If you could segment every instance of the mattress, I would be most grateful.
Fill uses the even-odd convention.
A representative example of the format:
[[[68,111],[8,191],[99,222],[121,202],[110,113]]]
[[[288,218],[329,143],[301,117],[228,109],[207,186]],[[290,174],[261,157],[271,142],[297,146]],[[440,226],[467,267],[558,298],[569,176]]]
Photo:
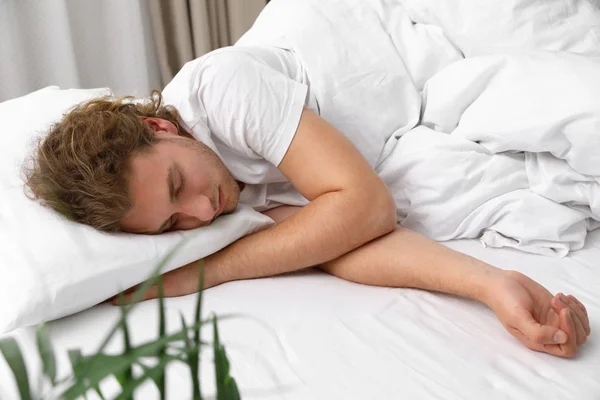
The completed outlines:
[[[348,282],[315,270],[256,280],[231,282],[204,292],[204,314],[233,315],[220,321],[220,331],[231,362],[232,374],[238,383],[243,399],[482,399],[600,399],[600,342],[596,333],[600,330],[600,270],[596,264],[600,256],[600,235],[598,231],[590,234],[585,248],[562,259],[529,254],[510,249],[490,249],[473,240],[447,242],[446,246],[472,255],[501,268],[519,270],[546,286],[552,292],[562,291],[576,295],[588,307],[592,334],[575,359],[564,359],[528,350],[506,332],[491,311],[479,303],[452,296],[410,289],[372,287]],[[119,315],[118,309],[108,304],[101,304],[78,314],[49,323],[52,340],[57,350],[60,373],[68,372],[67,349],[80,347],[85,354],[96,348]],[[155,338],[158,324],[156,299],[140,304],[132,313],[129,323],[133,343],[139,343]],[[191,398],[189,370],[183,365],[171,364],[167,373],[168,399]],[[195,305],[195,295],[166,299],[168,330],[178,330],[180,311],[191,321]],[[32,367],[40,365],[34,354],[34,329],[26,328],[12,333],[26,350],[28,363]],[[203,394],[215,393],[211,351],[205,350],[202,363]],[[3,360],[0,364],[1,399],[17,398]],[[157,391],[150,382],[138,389],[135,399],[157,399]],[[113,378],[102,383],[103,392],[110,397],[119,389]],[[114,341],[108,347],[108,353],[121,350],[121,343]]]
[[[410,289],[373,287],[347,282],[313,269],[275,277],[227,283],[204,292],[204,312],[228,317],[220,320],[221,337],[226,346],[234,376],[244,399],[486,399],[600,399],[600,270],[596,264],[600,257],[600,230],[589,234],[584,248],[561,259],[523,253],[516,250],[484,248],[478,240],[447,241],[446,245],[499,267],[521,271],[554,292],[572,293],[587,306],[593,332],[575,359],[563,359],[529,350],[506,332],[492,312],[481,304],[453,296]],[[422,84],[459,54],[473,56],[507,50],[560,50],[595,56],[598,49],[598,8],[593,1],[548,1],[515,0],[485,3],[488,11],[469,1],[447,1],[445,8],[435,1],[400,1],[410,13],[409,20],[393,0],[372,1],[373,24],[362,20],[365,1],[353,1],[356,20],[347,19],[346,30],[326,19],[335,16],[349,17],[350,13],[339,13],[333,2],[295,2],[300,9],[313,10],[330,33],[311,28],[300,36],[307,43],[303,56],[312,71],[323,62],[323,45],[339,46],[339,36],[360,50],[369,49],[376,54],[382,43],[394,43],[402,50],[399,55],[395,46],[386,46],[395,58],[411,55],[393,65],[383,52],[370,60],[388,68],[405,65],[415,83],[413,115],[419,116]],[[105,303],[48,324],[59,362],[59,377],[68,373],[67,349],[79,348],[87,355],[95,350],[119,316],[118,308]],[[128,319],[133,345],[154,339],[158,328],[157,300],[139,304]],[[191,380],[186,365],[171,364],[167,373],[168,399],[191,399]],[[23,328],[8,334],[17,338],[25,352],[31,382],[38,383],[40,364],[35,351],[35,328]],[[166,300],[168,331],[180,329],[180,312],[191,321],[197,297],[192,295]],[[305,26],[295,9],[282,1],[270,3],[270,11],[262,14],[264,20],[282,25]],[[0,400],[17,399],[16,389],[4,360],[0,356]],[[211,353],[208,349],[202,356],[203,394],[215,393]],[[361,126],[372,127],[345,106],[338,125],[346,133]],[[371,104],[374,116],[396,127],[399,109]],[[371,33],[381,20],[396,28],[395,34],[376,42],[362,32]],[[136,399],[158,399],[156,390],[150,382],[136,391]],[[118,393],[118,383],[109,378],[100,385],[108,399]],[[358,106],[365,112],[364,93],[354,87]],[[121,351],[121,343],[115,340],[107,347],[107,353]],[[319,36],[321,47],[314,47],[310,34]],[[325,83],[320,92],[338,93]],[[276,41],[282,38],[267,31],[263,35]],[[417,120],[406,117],[406,127]],[[253,34],[261,36],[261,30],[253,29]],[[377,62],[383,57],[390,65]],[[252,34],[244,38],[251,43]],[[261,26],[271,29],[270,22]]]

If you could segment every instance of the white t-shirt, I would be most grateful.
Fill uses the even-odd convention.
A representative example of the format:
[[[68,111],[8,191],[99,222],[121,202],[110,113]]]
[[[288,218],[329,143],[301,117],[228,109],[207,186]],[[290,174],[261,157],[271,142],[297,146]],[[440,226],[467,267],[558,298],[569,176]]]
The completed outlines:
[[[207,144],[221,156],[236,178],[250,185],[242,192],[241,201],[262,211],[280,204],[303,205],[308,202],[299,195],[276,168],[288,148],[294,134],[303,106],[307,106],[342,132],[356,147],[375,171],[391,153],[399,138],[418,124],[422,105],[421,91],[428,78],[445,66],[461,58],[460,54],[441,32],[428,30],[414,24],[407,15],[400,1],[374,0],[271,0],[252,27],[233,47],[222,49],[188,63],[167,87],[164,92],[166,100],[180,109],[184,124],[197,139]]]
[[[261,211],[284,204],[293,205],[304,205],[309,202],[301,196],[277,168],[291,144],[304,106],[315,109],[317,101],[309,94],[307,77],[302,67],[291,51],[276,48],[244,47],[237,46],[220,49],[187,63],[166,87],[163,92],[165,103],[175,106],[180,113],[183,125],[195,138],[208,146],[217,153],[236,179],[246,184],[239,201]]]

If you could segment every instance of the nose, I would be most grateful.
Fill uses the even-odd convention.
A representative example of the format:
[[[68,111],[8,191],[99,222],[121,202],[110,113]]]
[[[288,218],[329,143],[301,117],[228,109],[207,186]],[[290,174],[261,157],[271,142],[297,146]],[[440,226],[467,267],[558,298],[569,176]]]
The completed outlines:
[[[210,221],[214,216],[215,211],[212,206],[210,199],[206,196],[199,193],[198,195],[184,199],[180,204],[178,212],[182,214],[187,217],[192,217],[197,219],[201,221]]]

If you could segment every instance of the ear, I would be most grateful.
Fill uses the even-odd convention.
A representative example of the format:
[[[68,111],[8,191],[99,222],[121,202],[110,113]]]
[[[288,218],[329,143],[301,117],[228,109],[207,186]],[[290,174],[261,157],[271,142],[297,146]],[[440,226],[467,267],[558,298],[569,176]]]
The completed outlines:
[[[178,137],[179,133],[176,126],[171,122],[164,119],[153,117],[148,117],[142,116],[141,119],[147,123],[155,134],[161,135],[174,135]]]

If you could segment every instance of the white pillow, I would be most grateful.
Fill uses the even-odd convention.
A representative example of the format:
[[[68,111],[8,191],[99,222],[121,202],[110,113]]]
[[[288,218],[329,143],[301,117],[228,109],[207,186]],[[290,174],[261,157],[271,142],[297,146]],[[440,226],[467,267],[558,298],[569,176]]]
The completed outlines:
[[[566,51],[588,55],[600,55],[600,2],[590,0],[444,0],[401,0],[413,22],[436,25],[442,28],[448,37],[463,53],[465,57],[517,50],[531,50]]]
[[[107,89],[75,90],[60,90],[56,87],[48,87],[19,98],[0,103],[0,117],[3,127],[0,137],[0,333],[68,315],[90,307],[122,290],[143,281],[163,257],[183,238],[190,238],[186,245],[173,257],[163,271],[168,271],[213,253],[247,234],[272,224],[271,219],[247,207],[241,207],[236,213],[220,218],[211,226],[185,232],[175,232],[157,236],[125,234],[107,234],[67,220],[52,210],[26,198],[20,173],[22,163],[30,149],[34,139],[62,117],[63,113],[77,103],[111,92]]]

